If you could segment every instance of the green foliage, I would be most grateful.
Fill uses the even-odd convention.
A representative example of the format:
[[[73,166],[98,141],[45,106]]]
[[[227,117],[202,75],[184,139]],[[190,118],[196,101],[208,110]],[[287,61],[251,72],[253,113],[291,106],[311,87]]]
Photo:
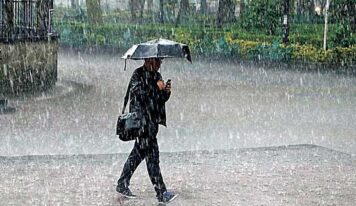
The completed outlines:
[[[329,10],[330,16],[329,18],[331,22],[337,23],[337,22],[341,23],[342,22],[346,22],[350,23],[350,21],[354,18],[355,18],[356,13],[355,8],[355,1],[353,0],[332,0],[334,1],[330,1],[330,6]]]
[[[283,15],[282,11],[282,6],[283,0],[276,0],[272,1],[266,0],[254,0],[249,2],[246,6],[242,25],[246,29],[255,29],[263,31],[267,34],[273,35],[278,33],[278,29],[281,24],[282,20],[281,19]]]
[[[353,38],[353,32],[352,34],[351,28],[349,25],[345,24],[339,24],[336,29],[335,36],[332,36],[332,41],[335,42],[339,42],[340,45],[344,47],[349,47],[347,46],[355,45],[356,44],[356,40],[354,36]]]
[[[294,1],[295,7],[296,5],[294,12],[295,10],[294,16],[292,20],[293,23],[305,23],[309,24],[314,23],[312,24],[319,23],[323,23],[323,19],[322,15],[318,15],[315,11],[315,1],[309,0],[297,0],[299,1]],[[322,10],[325,3],[325,0],[321,1],[319,1],[322,5],[321,4]]]
[[[217,55],[236,57],[244,59],[259,60],[284,61],[299,61],[316,62],[328,64],[354,65],[355,61],[355,47],[347,47],[344,49],[336,43],[331,41],[328,45],[332,46],[326,52],[322,50],[322,25],[312,28],[302,25],[295,25],[295,31],[290,37],[291,46],[285,46],[280,43],[280,37],[251,32],[250,33],[238,27],[232,27],[219,30],[213,27],[204,27],[191,25],[187,26],[177,27],[173,25],[158,25],[148,24],[144,25],[108,24],[93,26],[83,23],[72,22],[68,23],[61,22],[56,25],[57,30],[61,33],[60,43],[66,45],[81,47],[92,46],[92,45],[116,48],[126,49],[134,44],[160,37],[175,40],[189,45],[193,54],[210,56]],[[337,26],[331,26],[332,30]],[[335,32],[330,35],[335,35]]]
[[[324,51],[325,50],[318,49],[310,45],[301,45],[295,44],[297,45],[291,45],[290,47],[292,50],[292,58],[296,61],[300,61],[313,62],[325,64],[344,65],[351,66],[355,64],[356,60],[356,46],[349,47],[345,48],[341,47],[338,47]]]
[[[354,32],[355,34],[356,26],[356,18],[355,1],[353,0],[333,0],[331,6],[330,11],[331,15],[330,19],[331,21],[337,23],[336,34],[333,38],[334,41],[339,42],[342,46],[347,47],[355,44],[356,42],[354,38],[353,37]]]
[[[86,0],[87,13],[88,21],[89,23],[94,25],[98,25],[103,23],[102,16],[102,11],[100,5],[100,1],[96,0]]]

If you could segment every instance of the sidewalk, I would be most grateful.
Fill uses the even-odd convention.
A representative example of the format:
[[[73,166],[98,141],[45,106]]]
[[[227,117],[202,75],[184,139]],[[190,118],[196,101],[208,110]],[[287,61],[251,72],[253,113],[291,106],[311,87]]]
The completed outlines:
[[[166,186],[180,196],[169,205],[296,205],[353,205],[356,201],[356,157],[343,153],[312,145],[294,145],[296,146],[216,151],[206,151],[171,153],[161,153],[161,167]],[[158,205],[153,188],[149,179],[144,162],[140,165],[131,182],[131,189],[140,198],[133,200],[127,200],[120,197],[115,190],[116,182],[128,154],[104,154],[102,155],[44,156],[0,157],[0,205],[128,205]]]

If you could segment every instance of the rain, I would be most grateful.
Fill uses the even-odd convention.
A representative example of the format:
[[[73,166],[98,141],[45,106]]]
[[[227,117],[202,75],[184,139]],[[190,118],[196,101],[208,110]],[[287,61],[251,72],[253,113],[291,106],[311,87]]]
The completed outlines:
[[[155,191],[148,175],[145,162],[140,164],[131,179],[130,189],[138,198],[129,200],[115,190],[121,172],[135,141],[122,142],[116,134],[116,124],[123,107],[125,94],[133,72],[144,64],[144,59],[122,57],[131,46],[155,39],[169,39],[190,46],[191,62],[187,56],[163,57],[159,71],[164,81],[171,78],[172,86],[170,98],[165,104],[167,127],[160,125],[157,137],[159,148],[159,162],[165,184],[178,197],[168,205],[354,205],[356,201],[356,74],[355,4],[350,0],[274,1],[224,0],[55,0],[51,1],[23,0],[19,1],[1,1],[0,64],[0,205],[158,205]]]

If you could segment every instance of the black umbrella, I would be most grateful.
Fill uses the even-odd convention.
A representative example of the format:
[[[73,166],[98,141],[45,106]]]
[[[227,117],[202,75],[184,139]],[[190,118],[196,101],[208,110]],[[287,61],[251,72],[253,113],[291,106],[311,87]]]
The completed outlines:
[[[128,50],[127,49],[126,53],[121,57],[125,59],[125,69],[126,67],[126,59],[139,60],[150,58],[172,58],[176,57],[181,58],[185,58],[189,61],[191,62],[191,58],[190,51],[188,45],[169,40],[160,38],[161,39],[157,39],[142,43],[134,45]]]

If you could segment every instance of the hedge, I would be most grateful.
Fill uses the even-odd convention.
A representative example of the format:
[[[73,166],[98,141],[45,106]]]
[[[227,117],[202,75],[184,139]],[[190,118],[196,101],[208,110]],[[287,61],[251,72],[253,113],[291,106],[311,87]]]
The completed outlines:
[[[279,39],[274,36],[269,36],[261,34],[249,34],[237,29],[215,30],[210,28],[188,27],[159,26],[155,25],[135,25],[113,24],[106,24],[93,27],[83,23],[71,22],[73,23],[57,23],[56,27],[59,32],[61,37],[59,41],[61,45],[67,45],[79,47],[94,46],[127,49],[133,44],[161,37],[188,44],[193,54],[202,55],[220,55],[245,59],[281,61],[302,61],[314,63],[329,64],[344,66],[354,66],[356,61],[356,46],[344,47],[336,46],[325,51],[321,48],[322,44],[322,39],[318,36],[309,35],[301,36],[291,36],[290,41],[292,43],[287,46],[281,44]]]

